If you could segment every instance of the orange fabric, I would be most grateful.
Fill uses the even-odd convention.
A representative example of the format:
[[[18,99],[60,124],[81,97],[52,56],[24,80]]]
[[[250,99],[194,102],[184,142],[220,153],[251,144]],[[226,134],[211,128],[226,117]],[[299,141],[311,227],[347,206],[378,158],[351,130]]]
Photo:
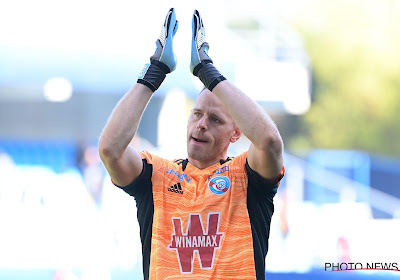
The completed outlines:
[[[234,279],[256,279],[252,236],[247,207],[247,177],[245,166],[247,152],[221,165],[219,163],[202,170],[196,168],[189,163],[184,172],[181,165],[163,159],[146,152],[141,152],[142,157],[147,159],[148,163],[153,164],[153,174],[152,178],[154,205],[154,212],[150,264],[150,279],[194,279],[198,280],[209,279],[217,280]]]

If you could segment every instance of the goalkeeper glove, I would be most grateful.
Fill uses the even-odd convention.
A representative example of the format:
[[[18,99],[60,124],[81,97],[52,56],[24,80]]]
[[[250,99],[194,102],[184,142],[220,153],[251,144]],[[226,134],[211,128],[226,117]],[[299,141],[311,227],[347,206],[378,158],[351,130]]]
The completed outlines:
[[[196,9],[193,14],[192,29],[192,38],[191,61],[190,66],[191,72],[201,80],[205,87],[212,91],[217,84],[222,81],[226,79],[214,66],[212,61],[208,54],[209,45],[206,41],[205,34],[205,30],[202,19],[198,11]]]
[[[143,69],[138,78],[137,82],[145,85],[150,88],[153,92],[158,89],[165,78],[167,74],[175,70],[177,62],[177,58],[173,52],[173,38],[177,32],[178,26],[178,20],[177,22],[174,8],[171,8],[167,15],[159,38],[156,42],[156,50],[154,54],[150,57],[150,63],[146,64]]]

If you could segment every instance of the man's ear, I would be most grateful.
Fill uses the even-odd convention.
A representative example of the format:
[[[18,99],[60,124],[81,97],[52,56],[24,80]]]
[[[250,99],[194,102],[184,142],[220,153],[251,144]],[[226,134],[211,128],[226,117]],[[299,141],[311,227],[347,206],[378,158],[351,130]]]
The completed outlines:
[[[239,140],[242,134],[241,130],[236,126],[235,126],[233,135],[231,137],[230,142],[233,143],[234,143]]]

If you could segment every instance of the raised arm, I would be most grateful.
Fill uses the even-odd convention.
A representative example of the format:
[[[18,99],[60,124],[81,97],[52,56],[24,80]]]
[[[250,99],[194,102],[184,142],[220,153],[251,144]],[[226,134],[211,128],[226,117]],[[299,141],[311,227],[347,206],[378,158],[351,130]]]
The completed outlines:
[[[166,17],[160,37],[156,42],[157,47],[154,55],[150,57],[150,63],[145,65],[139,77],[137,82],[122,98],[114,109],[99,139],[99,155],[112,179],[114,183],[120,186],[125,186],[132,182],[142,172],[142,160],[140,154],[133,148],[129,144],[135,135],[142,115],[154,91],[158,89],[168,73],[175,70],[177,61],[173,51],[172,39],[178,28],[174,9],[170,9]]]
[[[255,102],[230,82],[225,79],[219,71],[215,68],[211,59],[208,55],[209,44],[205,41],[205,31],[201,16],[196,10],[193,16],[193,26],[191,69],[192,73],[200,79],[203,83],[214,95],[218,97],[239,128],[252,143],[249,149],[248,156],[248,163],[251,168],[265,178],[272,179],[276,178],[282,170],[283,164],[283,143],[279,132],[275,124],[267,113]]]
[[[227,80],[218,84],[212,91],[221,101],[236,123],[239,128],[243,133],[251,142],[248,154],[248,163],[251,168],[265,178],[271,179],[275,179],[281,171],[283,166],[283,143],[279,132],[275,124],[268,114],[256,103]]]

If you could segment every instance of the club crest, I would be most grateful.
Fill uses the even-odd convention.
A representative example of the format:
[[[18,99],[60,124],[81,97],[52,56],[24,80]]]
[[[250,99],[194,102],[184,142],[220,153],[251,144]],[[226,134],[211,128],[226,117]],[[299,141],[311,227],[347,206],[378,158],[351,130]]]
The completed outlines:
[[[229,179],[225,176],[217,176],[219,177],[215,177],[210,180],[208,185],[211,192],[212,192],[215,194],[220,195],[226,193],[229,189],[231,184]]]

